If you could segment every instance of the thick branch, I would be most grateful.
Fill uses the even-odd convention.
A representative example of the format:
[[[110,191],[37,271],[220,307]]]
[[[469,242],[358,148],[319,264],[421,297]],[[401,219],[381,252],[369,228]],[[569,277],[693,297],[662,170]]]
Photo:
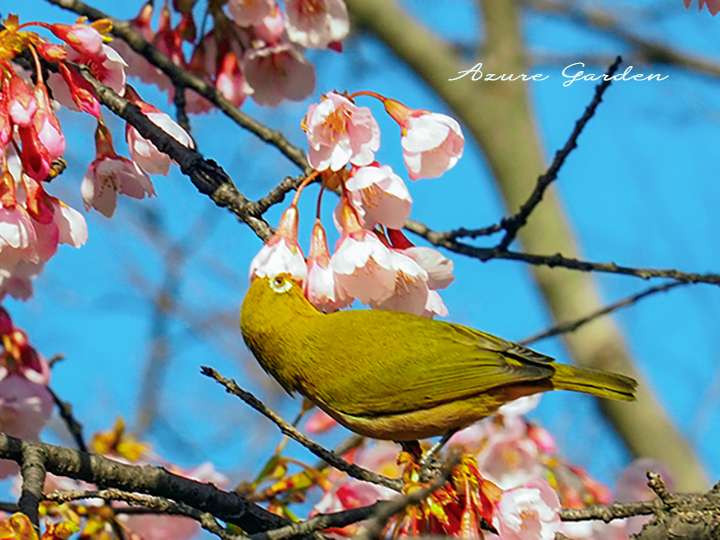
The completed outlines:
[[[195,520],[206,530],[224,540],[244,540],[247,536],[227,533],[225,530],[209,512],[201,512],[186,504],[155,496],[129,492],[117,489],[106,489],[95,491],[56,491],[44,496],[44,500],[59,503],[89,499],[100,499],[107,502],[114,501],[122,501],[133,505],[151,510],[158,514],[185,516]]]
[[[203,512],[208,512],[220,519],[234,523],[250,534],[287,525],[287,521],[246,500],[237,494],[221,490],[212,484],[195,481],[169,472],[161,467],[146,465],[131,465],[115,461],[101,456],[47,444],[24,441],[0,432],[0,458],[22,463],[26,454],[43,453],[46,470],[50,473],[88,482],[99,486],[147,494],[179,501]]]
[[[21,495],[18,502],[18,506],[21,512],[27,515],[35,528],[39,530],[39,504],[42,499],[42,495],[46,474],[45,460],[46,458],[45,453],[41,447],[35,446],[26,446],[21,449],[20,455],[21,461],[21,474],[22,480]]]

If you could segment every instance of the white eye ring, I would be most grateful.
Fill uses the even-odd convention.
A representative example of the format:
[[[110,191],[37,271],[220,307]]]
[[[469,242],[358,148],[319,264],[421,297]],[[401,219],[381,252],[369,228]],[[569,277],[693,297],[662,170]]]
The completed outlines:
[[[292,287],[292,282],[285,278],[281,278],[275,277],[270,280],[270,285],[273,291],[279,294],[287,293]]]

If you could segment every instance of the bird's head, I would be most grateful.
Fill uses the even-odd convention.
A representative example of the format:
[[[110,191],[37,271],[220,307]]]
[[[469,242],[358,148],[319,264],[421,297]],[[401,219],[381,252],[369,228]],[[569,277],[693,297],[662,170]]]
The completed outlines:
[[[257,276],[253,277],[243,304],[243,319],[247,316],[281,318],[282,314],[290,312],[294,314],[302,314],[318,312],[305,297],[302,284],[291,275],[287,273],[281,273],[274,276]]]

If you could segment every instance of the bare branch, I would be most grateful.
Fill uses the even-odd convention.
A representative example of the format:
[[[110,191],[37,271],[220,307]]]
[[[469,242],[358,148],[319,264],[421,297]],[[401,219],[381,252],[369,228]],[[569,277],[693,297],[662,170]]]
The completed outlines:
[[[79,450],[86,452],[88,451],[83,434],[83,426],[74,416],[71,404],[62,400],[52,388],[48,386],[47,389],[58,409],[61,418],[65,423]]]
[[[201,370],[202,374],[214,380],[222,385],[228,393],[236,396],[277,425],[281,432],[293,439],[318,457],[322,459],[335,468],[346,473],[353,478],[383,486],[399,492],[402,488],[402,482],[373,472],[346,461],[332,451],[320,445],[306,436],[265,405],[255,396],[239,387],[235,381],[224,377],[212,368],[202,365]]]
[[[677,281],[656,286],[650,287],[638,293],[631,295],[604,307],[576,320],[562,323],[554,326],[542,332],[533,335],[518,342],[523,345],[528,345],[538,341],[577,330],[583,326],[599,318],[621,309],[632,305],[643,299],[658,293],[667,291],[680,286],[688,285],[688,283]]]
[[[568,156],[577,146],[577,142],[580,135],[589,121],[594,115],[606,91],[612,83],[612,77],[617,71],[622,60],[618,55],[615,60],[609,67],[603,80],[597,85],[592,99],[582,115],[576,122],[573,130],[562,148],[556,152],[554,159],[547,171],[539,177],[535,186],[526,202],[522,205],[517,213],[503,220],[502,225],[506,232],[496,247],[504,251],[515,239],[520,228],[526,224],[529,216],[541,201],[546,190],[557,177]]]
[[[88,482],[100,486],[153,495],[182,502],[203,512],[208,512],[220,519],[237,525],[250,534],[280,527],[287,524],[286,520],[261,508],[235,493],[223,491],[212,484],[200,482],[171,473],[163,468],[149,465],[130,465],[97,455],[48,444],[24,441],[0,432],[0,458],[22,463],[27,453],[43,452],[45,468],[50,473]]]
[[[64,503],[72,501],[90,499],[100,499],[107,502],[114,501],[121,501],[151,510],[155,513],[159,514],[183,516],[196,520],[202,528],[224,540],[242,540],[248,537],[244,535],[237,535],[228,533],[209,512],[202,512],[184,503],[155,496],[129,492],[117,489],[106,489],[95,491],[56,491],[44,496],[44,500],[59,503]]]

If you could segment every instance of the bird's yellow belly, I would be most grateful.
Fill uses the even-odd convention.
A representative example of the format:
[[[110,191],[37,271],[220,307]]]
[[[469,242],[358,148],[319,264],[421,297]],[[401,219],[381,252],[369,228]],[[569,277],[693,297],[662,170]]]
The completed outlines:
[[[492,393],[443,404],[429,408],[395,414],[376,416],[361,416],[345,414],[320,405],[325,411],[343,425],[352,431],[371,438],[400,441],[421,439],[436,436],[443,435],[451,430],[460,429],[494,413],[504,402],[501,396],[497,396]]]

